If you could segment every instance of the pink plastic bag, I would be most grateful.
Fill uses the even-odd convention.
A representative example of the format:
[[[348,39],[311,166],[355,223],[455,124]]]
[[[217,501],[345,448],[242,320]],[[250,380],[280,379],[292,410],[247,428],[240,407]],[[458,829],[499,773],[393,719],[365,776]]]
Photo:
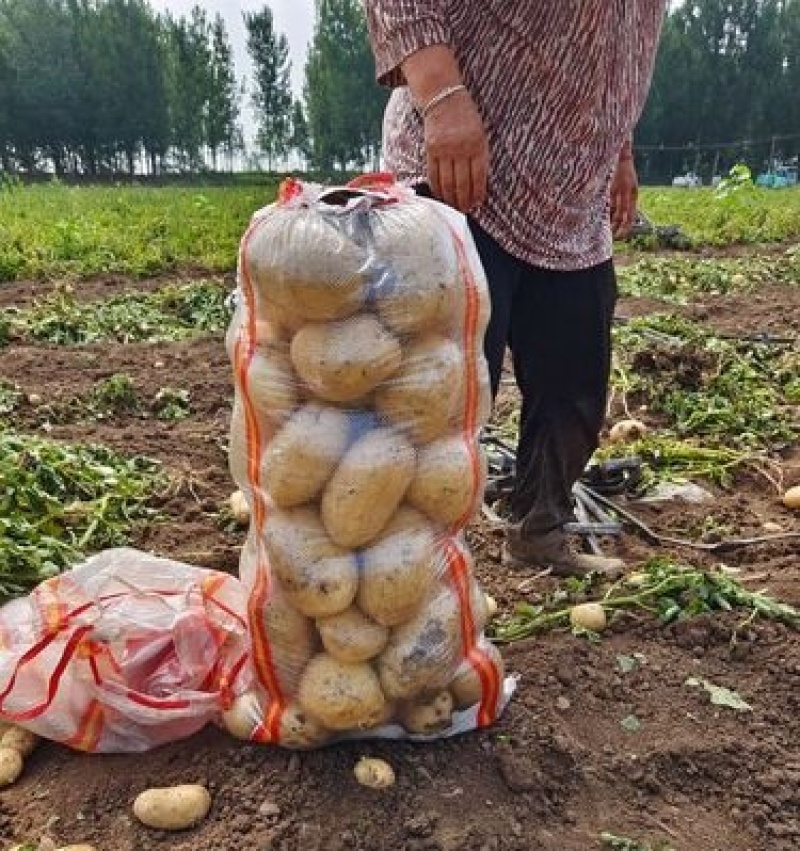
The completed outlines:
[[[226,574],[200,569],[125,548],[105,551],[71,571],[43,583],[29,597],[13,601],[0,610],[0,717],[78,750],[97,752],[129,752],[142,751],[187,737],[221,716],[239,694],[250,687],[252,679],[246,618],[246,596],[238,580]]]

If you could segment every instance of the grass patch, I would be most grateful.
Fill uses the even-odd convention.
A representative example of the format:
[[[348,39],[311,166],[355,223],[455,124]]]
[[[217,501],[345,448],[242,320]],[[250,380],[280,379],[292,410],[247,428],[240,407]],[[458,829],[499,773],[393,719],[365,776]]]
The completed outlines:
[[[106,187],[69,187],[55,183],[27,187],[10,185],[0,190],[0,281],[72,275],[77,276],[117,273],[145,276],[183,268],[201,268],[214,272],[234,269],[238,243],[253,212],[275,199],[276,185],[233,187],[182,188]]]
[[[84,302],[77,299],[72,288],[66,285],[27,308],[6,310],[0,318],[0,328],[5,321],[5,342],[20,338],[64,345],[104,342],[129,343],[139,341],[153,342],[181,340],[203,334],[219,333],[226,328],[230,320],[230,312],[225,303],[230,291],[222,282],[211,280],[202,280],[179,285],[169,285],[155,292],[121,294],[102,301]]]
[[[25,593],[40,582],[75,564],[84,556],[99,550],[129,543],[132,531],[144,520],[155,515],[146,503],[165,486],[166,480],[156,463],[144,458],[123,456],[106,447],[63,444],[43,439],[0,431],[0,601]]]

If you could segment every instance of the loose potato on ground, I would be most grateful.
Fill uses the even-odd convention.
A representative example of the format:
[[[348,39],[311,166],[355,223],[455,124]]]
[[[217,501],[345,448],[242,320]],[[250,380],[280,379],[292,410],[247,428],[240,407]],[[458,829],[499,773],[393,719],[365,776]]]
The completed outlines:
[[[366,787],[376,789],[385,789],[395,784],[395,773],[391,765],[383,760],[375,758],[361,757],[355,767],[353,772],[359,784]]]
[[[447,690],[443,690],[431,697],[413,702],[401,704],[398,710],[398,720],[408,732],[420,734],[433,734],[446,729],[451,725],[454,705],[453,698]]]
[[[274,503],[281,508],[290,508],[313,500],[321,491],[334,472],[347,447],[350,422],[345,412],[313,403],[309,403],[298,410],[275,436],[267,447],[262,460],[262,484]]]
[[[373,227],[375,252],[387,268],[377,285],[376,302],[381,317],[392,330],[405,335],[416,334],[444,326],[452,314],[455,292],[461,284],[459,263],[453,236],[448,226],[436,212],[433,206],[423,201],[418,201],[383,209],[375,218]]]
[[[146,826],[156,829],[173,831],[187,829],[196,825],[207,816],[212,804],[211,796],[206,788],[200,785],[189,784],[166,788],[153,788],[141,793],[134,802],[133,811],[136,818]]]
[[[463,358],[458,345],[452,341],[439,336],[429,336],[408,346],[399,371],[376,391],[375,399],[378,410],[394,424],[406,431],[416,444],[426,444],[442,436],[448,429],[455,405],[462,394],[463,372]]]
[[[251,232],[245,245],[243,257],[246,268],[259,291],[259,296],[308,320],[325,320],[343,318],[357,311],[364,299],[367,281],[366,273],[368,252],[349,238],[336,224],[336,220],[307,209],[276,208],[269,211]]]
[[[622,444],[632,442],[645,436],[649,430],[646,424],[640,420],[634,419],[624,419],[614,424],[609,432],[609,442],[613,444]]]
[[[355,555],[338,546],[330,539],[316,511],[310,508],[297,508],[286,511],[274,511],[268,516],[264,529],[264,538],[273,571],[280,581],[290,603],[304,615],[316,618],[325,617],[343,612],[352,604],[357,591],[358,571]]]
[[[329,729],[340,731],[371,727],[384,714],[385,699],[377,677],[371,666],[366,663],[353,664],[341,662],[326,654],[320,654],[311,660],[302,678],[298,693],[298,699],[302,708]]]
[[[21,753],[16,749],[9,747],[0,747],[0,788],[13,784],[21,776],[23,769],[23,758]]]
[[[380,653],[386,645],[389,635],[388,629],[369,619],[357,607],[353,606],[340,614],[325,618],[318,619],[316,623],[325,650],[337,660],[352,663],[367,661]]]
[[[471,446],[461,437],[452,437],[437,441],[418,450],[418,461],[415,476],[409,488],[406,498],[408,502],[435,522],[445,525],[468,520],[471,513],[477,506],[484,488],[486,473],[486,460],[482,448]]]
[[[400,366],[402,354],[399,342],[374,316],[360,315],[339,322],[307,324],[295,335],[291,344],[291,361],[298,374],[314,394],[322,399],[339,403],[351,402],[361,399],[392,375]]]
[[[419,608],[429,589],[435,575],[436,543],[435,531],[420,513],[402,505],[379,538],[362,555],[362,567],[357,599],[360,609],[382,626],[395,626],[409,620]]]
[[[24,759],[32,754],[36,747],[39,741],[39,737],[35,734],[28,730],[20,727],[13,726],[4,731],[0,739],[0,748],[11,748],[17,750]]]
[[[257,414],[272,424],[282,423],[291,413],[298,403],[298,380],[294,373],[288,355],[274,348],[266,351],[258,350],[254,353],[247,375],[247,387],[250,399]]]
[[[461,645],[461,615],[456,594],[445,585],[437,583],[416,615],[409,621],[392,630],[387,647],[377,660],[380,681],[387,698],[391,700],[412,700],[423,694],[443,689],[452,678],[458,664]]]
[[[794,509],[800,509],[800,486],[795,486],[788,489],[784,494],[782,499],[783,503],[787,508]]]
[[[385,527],[401,502],[415,472],[416,457],[414,449],[403,436],[393,429],[379,428],[368,432],[349,449],[323,492],[321,507],[324,524],[333,541],[345,548],[359,548],[374,540]]]
[[[291,694],[296,692],[302,673],[306,665],[318,649],[319,643],[313,621],[302,614],[290,604],[289,597],[279,583],[273,583],[268,600],[261,609],[261,616],[264,629],[272,650],[272,660],[280,686],[285,693]]]
[[[453,697],[456,708],[460,710],[468,708],[480,702],[483,697],[483,689],[480,677],[474,666],[469,660],[464,660],[460,666],[453,680],[449,685],[449,690]],[[504,663],[500,653],[496,646],[487,641],[482,641],[479,647],[498,673],[501,684],[505,675]]]

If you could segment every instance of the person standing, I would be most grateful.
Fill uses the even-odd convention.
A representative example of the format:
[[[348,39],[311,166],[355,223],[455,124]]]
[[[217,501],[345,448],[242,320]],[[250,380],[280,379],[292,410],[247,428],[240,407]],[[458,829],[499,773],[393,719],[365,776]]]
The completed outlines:
[[[506,350],[510,348],[522,403],[516,477],[505,549],[508,561],[551,569],[555,575],[582,576],[592,572],[617,573],[623,566],[619,559],[574,551],[563,526],[573,519],[572,489],[596,449],[605,414],[611,357],[611,327],[617,292],[611,238],[627,233],[636,213],[637,180],[632,153],[632,134],[646,99],[667,2],[658,0],[364,0],[379,82],[393,88],[384,119],[384,154],[388,168],[403,182],[427,185],[434,196],[466,214],[488,279],[492,310],[484,344],[495,398],[498,392]]]

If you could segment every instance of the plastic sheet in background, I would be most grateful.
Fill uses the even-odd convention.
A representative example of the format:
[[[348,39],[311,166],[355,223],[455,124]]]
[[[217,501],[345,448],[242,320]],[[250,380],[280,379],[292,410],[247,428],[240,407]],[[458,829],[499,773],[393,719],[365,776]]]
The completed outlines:
[[[498,652],[482,635],[487,619],[486,600],[475,580],[463,530],[481,504],[486,465],[477,439],[490,411],[489,378],[481,347],[490,308],[485,278],[464,217],[383,178],[374,177],[334,190],[287,181],[277,203],[256,213],[240,247],[238,307],[226,339],[237,385],[230,444],[231,473],[250,503],[252,523],[241,559],[241,577],[249,592],[248,610],[258,687],[240,697],[223,722],[239,738],[313,748],[342,737],[443,737],[493,723],[514,690]]]
[[[23,726],[41,736],[85,752],[139,752],[185,738],[218,719],[239,694],[252,687],[246,600],[240,581],[226,574],[192,567],[127,548],[107,550],[65,574],[43,582],[30,596],[7,603],[0,611],[0,718]]]

